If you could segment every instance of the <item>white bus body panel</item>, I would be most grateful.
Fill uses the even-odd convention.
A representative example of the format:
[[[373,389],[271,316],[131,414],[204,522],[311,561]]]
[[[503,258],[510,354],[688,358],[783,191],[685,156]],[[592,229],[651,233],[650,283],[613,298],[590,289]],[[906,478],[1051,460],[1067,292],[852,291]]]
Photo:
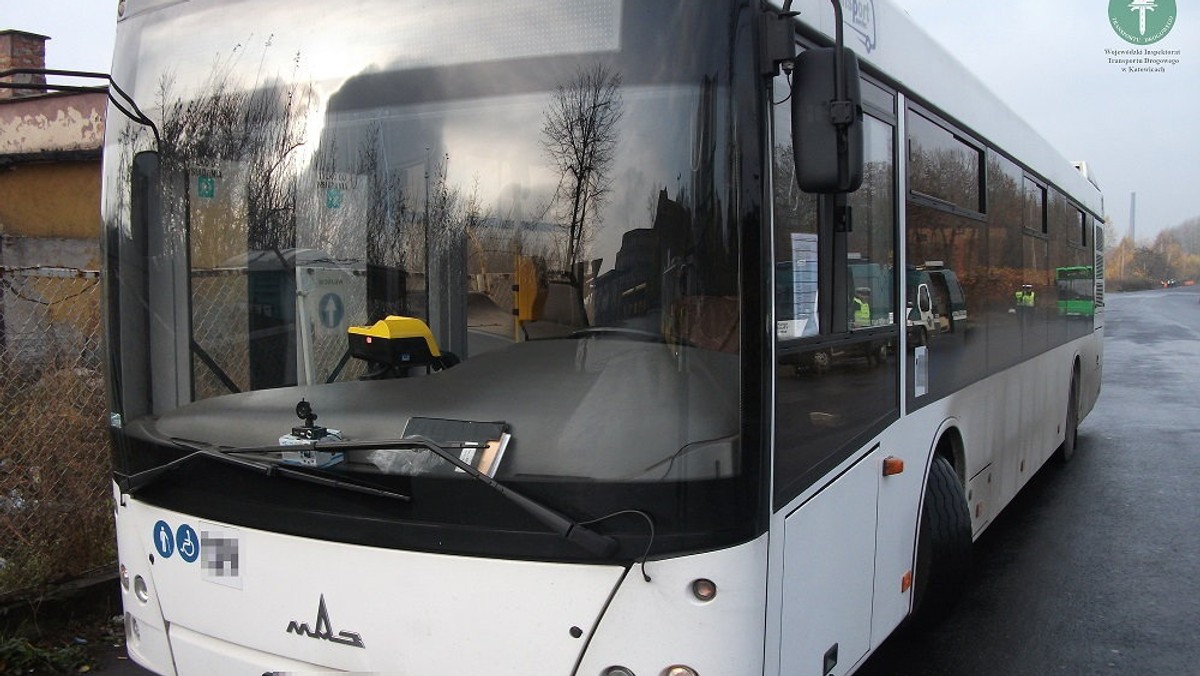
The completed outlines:
[[[1064,424],[1074,361],[1080,359],[1083,392],[1098,378],[1095,365],[1098,333],[1048,351],[911,412],[884,436],[899,444],[920,446],[931,457],[935,445],[947,428],[954,428],[962,439],[963,477],[974,537],[978,537],[1046,461],[1065,438]],[[1081,398],[1080,420],[1090,411],[1095,395]]]
[[[829,673],[848,674],[893,631],[910,611],[911,589],[902,583],[912,569],[917,523],[916,505],[923,488],[929,448],[906,442],[903,420],[837,469],[830,484],[807,491],[772,518],[772,531],[781,535],[773,539],[771,589],[768,598],[768,645],[775,647],[767,653],[766,674],[822,674],[825,654],[837,643],[837,663]],[[899,474],[883,477],[883,461],[891,456],[903,460],[906,469]]]
[[[151,507],[125,496],[116,516],[121,563],[147,583],[150,598],[144,603],[125,591],[124,608],[137,622],[137,636],[130,637],[129,652],[136,662],[158,673],[188,675],[260,675],[268,671],[343,671],[404,673],[571,674],[615,588],[627,571],[622,567],[487,559],[390,550],[320,541],[210,523],[188,516]],[[205,548],[189,563],[178,549],[163,557],[155,527],[160,520],[175,534],[186,526],[198,534],[218,531],[238,541],[238,576],[218,578],[204,572]],[[661,565],[662,582],[646,586],[661,594],[665,584],[679,582]],[[741,560],[731,568],[761,571],[762,567]],[[761,611],[758,625],[746,630],[761,643]],[[678,620],[672,613],[658,616],[664,623]],[[680,583],[669,591],[682,595],[687,587]]]
[[[687,665],[700,674],[739,676],[763,673],[763,654],[768,536],[764,535],[750,543],[723,550],[663,560],[650,560],[644,567],[652,582],[645,582],[640,566],[635,565],[621,584],[592,639],[577,674],[581,676],[597,676],[610,666],[624,666],[639,675],[657,676],[673,665]],[[700,602],[692,592],[692,584],[698,577],[713,581],[718,591],[713,601]],[[530,674],[568,673],[542,669],[531,670]]]
[[[837,643],[838,662],[828,674],[849,674],[892,633],[909,611],[912,594],[901,582],[913,571],[920,502],[928,470],[939,439],[951,430],[962,437],[964,480],[974,537],[978,537],[1052,454],[1063,439],[1069,386],[1075,357],[1079,355],[1086,385],[1089,361],[1095,363],[1096,337],[1085,337],[1049,351],[909,413],[831,474],[838,478],[805,492],[772,518],[772,532],[783,534],[773,541],[770,592],[768,596],[768,651],[766,671],[773,674],[822,674],[825,654]],[[905,462],[902,474],[882,476],[882,461],[891,455]]]

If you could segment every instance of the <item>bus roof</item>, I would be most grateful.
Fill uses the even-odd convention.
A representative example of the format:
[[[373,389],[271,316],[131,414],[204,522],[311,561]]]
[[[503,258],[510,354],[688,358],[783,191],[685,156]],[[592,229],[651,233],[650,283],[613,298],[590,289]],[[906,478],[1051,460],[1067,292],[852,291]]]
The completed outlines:
[[[1052,183],[1096,216],[1103,216],[1099,188],[987,87],[892,0],[871,0],[852,4],[862,7],[861,11],[853,12],[845,2],[844,20],[846,45],[854,50],[862,61],[909,91],[920,102],[940,112],[1028,167],[1034,173]],[[828,0],[795,0],[791,10],[799,12],[799,19],[832,40],[835,25],[832,6]],[[771,0],[774,5],[782,5],[778,0]]]

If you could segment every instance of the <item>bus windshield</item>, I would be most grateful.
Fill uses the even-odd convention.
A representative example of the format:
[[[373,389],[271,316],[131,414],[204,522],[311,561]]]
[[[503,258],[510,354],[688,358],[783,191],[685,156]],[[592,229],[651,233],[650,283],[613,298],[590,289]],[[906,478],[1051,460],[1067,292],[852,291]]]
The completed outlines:
[[[486,472],[582,519],[657,504],[665,530],[716,532],[734,522],[729,503],[742,476],[739,258],[733,113],[729,72],[735,36],[724,15],[677,3],[519,1],[496,9],[469,2],[356,2],[312,21],[339,25],[315,29],[278,3],[250,0],[209,5],[254,16],[293,33],[218,32],[184,4],[126,10],[113,71],[157,124],[159,141],[134,125],[114,123],[109,131],[106,212],[117,478],[154,470],[198,445],[229,450],[289,443],[312,428],[349,442],[394,440],[422,432],[428,420],[498,424],[505,435],[503,453]],[[486,501],[486,490],[414,449],[357,449],[300,461],[414,496],[411,504],[394,509],[395,519],[521,529],[527,516],[465,517],[446,495]],[[218,481],[258,505],[250,479],[225,480],[235,466],[200,462],[146,488],[147,499],[238,523],[272,527],[307,490],[314,510],[378,520],[377,507],[358,507],[301,481],[272,484],[275,505],[259,510],[212,504],[202,497]],[[403,317],[429,327],[436,363],[388,348],[373,360],[350,348],[379,321]],[[192,28],[187,55],[172,51],[172,34]],[[689,31],[657,32],[665,23],[690,25]],[[282,451],[263,456],[285,462],[300,456]],[[536,23],[544,40],[528,41],[526,30]],[[313,535],[294,520],[287,529]],[[314,415],[297,417],[301,401]]]

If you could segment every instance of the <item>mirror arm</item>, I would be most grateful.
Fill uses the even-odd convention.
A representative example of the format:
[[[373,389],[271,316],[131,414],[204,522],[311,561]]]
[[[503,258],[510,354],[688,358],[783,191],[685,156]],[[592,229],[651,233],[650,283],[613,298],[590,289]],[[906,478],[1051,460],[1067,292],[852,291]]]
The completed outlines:
[[[830,114],[832,123],[841,130],[850,125],[856,115],[855,104],[849,99],[848,86],[845,69],[843,11],[839,0],[830,0],[833,6],[835,19],[835,85],[836,99],[830,103]]]
[[[835,88],[837,99],[831,108],[834,123],[839,126],[845,126],[851,124],[852,106],[848,100],[848,86],[845,74],[844,41],[843,12],[840,0],[830,0],[833,6],[835,22]],[[843,110],[847,108],[851,109],[849,111]],[[846,115],[847,111],[851,115]],[[840,119],[844,115],[844,120]]]
[[[843,11],[840,0],[830,0],[833,7],[835,22],[835,52],[834,56],[835,72],[835,100],[830,102],[830,118],[838,133],[838,147],[841,152],[848,144],[847,136],[848,129],[858,114],[857,106],[850,100],[845,65]],[[839,231],[849,232],[851,229],[849,207],[839,217]],[[844,183],[848,181],[849,165],[841,165],[843,169],[839,171],[839,179]]]

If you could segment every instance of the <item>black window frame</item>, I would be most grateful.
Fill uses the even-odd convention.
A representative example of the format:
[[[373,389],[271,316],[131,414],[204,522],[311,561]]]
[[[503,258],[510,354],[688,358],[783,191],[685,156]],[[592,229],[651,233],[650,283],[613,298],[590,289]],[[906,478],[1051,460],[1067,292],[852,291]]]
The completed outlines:
[[[907,154],[908,173],[905,184],[908,188],[907,199],[917,204],[981,221],[987,221],[988,209],[987,154],[988,146],[977,138],[946,120],[940,115],[912,100],[907,100],[905,108],[906,119],[905,127],[904,150]],[[976,175],[977,209],[971,209],[947,199],[914,188],[911,174],[912,158],[911,146],[914,126],[911,119],[914,114],[947,134],[955,141],[976,153]]]
[[[1036,193],[1041,196],[1039,214],[1040,225],[1036,227],[1026,222],[1025,218],[1029,213],[1028,205],[1023,203],[1022,218],[1022,226],[1026,234],[1030,234],[1045,238],[1049,236],[1049,190],[1046,183],[1028,173],[1024,173],[1022,187],[1022,199],[1025,200],[1025,196],[1029,192],[1025,189],[1032,184]]]

